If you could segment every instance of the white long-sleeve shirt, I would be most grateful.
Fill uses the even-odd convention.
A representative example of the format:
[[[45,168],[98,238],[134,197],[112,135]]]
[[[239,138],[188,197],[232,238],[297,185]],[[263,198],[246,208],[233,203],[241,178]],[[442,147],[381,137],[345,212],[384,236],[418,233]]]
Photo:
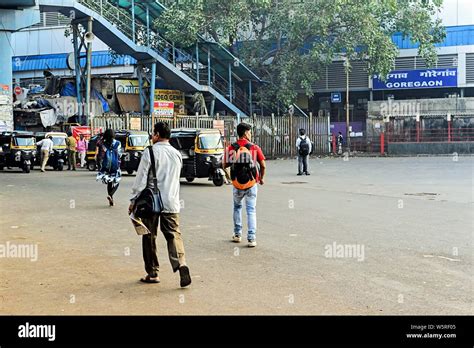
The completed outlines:
[[[46,138],[36,143],[36,145],[42,146],[41,147],[41,151],[46,151],[51,152],[53,149],[54,144],[52,140],[48,138]]]
[[[309,138],[305,135],[301,136],[298,136],[297,140],[296,141],[296,147],[299,152],[300,142],[301,144],[301,139],[306,139],[309,145],[309,153],[311,153],[312,149],[312,144]]]
[[[182,165],[182,157],[179,151],[174,148],[167,142],[158,142],[153,145],[153,152],[155,159],[156,176],[163,204],[163,213],[180,213],[180,208],[179,192],[180,188],[180,177]],[[131,201],[134,201],[145,188],[153,188],[153,178],[151,170],[151,162],[148,147],[142,155],[131,194]]]

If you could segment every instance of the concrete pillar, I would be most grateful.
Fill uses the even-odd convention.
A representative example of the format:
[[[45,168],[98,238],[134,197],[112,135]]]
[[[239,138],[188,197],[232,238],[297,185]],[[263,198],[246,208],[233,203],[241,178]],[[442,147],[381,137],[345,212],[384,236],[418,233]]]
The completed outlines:
[[[0,121],[5,122],[8,130],[13,130],[13,125],[12,86],[12,49],[10,44],[11,42],[11,33],[7,31],[0,31],[0,47],[3,47],[0,51]]]
[[[5,31],[0,31],[0,47],[3,47],[0,51],[0,84],[10,86],[11,91],[12,79],[12,68],[11,70],[12,62],[12,57],[11,36],[12,36],[11,32]]]
[[[40,21],[40,16],[39,5],[31,7],[23,8],[20,10],[1,9],[0,12],[0,120],[6,123],[8,130],[13,130],[12,83],[12,55],[11,36],[13,32],[32,25]]]

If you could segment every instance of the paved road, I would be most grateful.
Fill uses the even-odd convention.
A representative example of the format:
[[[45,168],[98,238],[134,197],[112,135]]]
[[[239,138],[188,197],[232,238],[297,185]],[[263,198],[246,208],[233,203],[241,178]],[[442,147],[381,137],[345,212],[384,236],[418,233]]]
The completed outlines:
[[[38,260],[0,257],[0,314],[383,314],[473,314],[473,157],[420,158],[394,158],[314,159],[310,161],[312,176],[295,176],[296,161],[270,161],[266,185],[259,187],[258,218],[258,248],[252,249],[229,242],[232,232],[230,186],[216,188],[205,180],[182,184],[181,189],[184,206],[181,217],[188,263],[193,277],[193,285],[187,289],[179,288],[179,276],[171,272],[162,235],[159,240],[162,283],[157,285],[142,284],[137,281],[144,273],[141,255],[141,240],[135,234],[126,215],[127,199],[134,177],[125,175],[116,198],[117,206],[107,207],[105,186],[95,182],[94,174],[86,171],[20,174],[10,171],[0,172],[0,245],[38,244]],[[345,246],[355,245],[354,254]]]

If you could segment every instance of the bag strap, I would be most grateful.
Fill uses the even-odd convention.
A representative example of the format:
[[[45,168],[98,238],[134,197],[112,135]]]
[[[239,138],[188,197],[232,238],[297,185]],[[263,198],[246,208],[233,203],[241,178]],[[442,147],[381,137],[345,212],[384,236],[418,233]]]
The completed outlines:
[[[154,192],[157,193],[159,192],[158,187],[156,174],[155,161],[154,155],[153,151],[152,146],[148,146],[150,156],[152,175],[153,173],[153,178]]]

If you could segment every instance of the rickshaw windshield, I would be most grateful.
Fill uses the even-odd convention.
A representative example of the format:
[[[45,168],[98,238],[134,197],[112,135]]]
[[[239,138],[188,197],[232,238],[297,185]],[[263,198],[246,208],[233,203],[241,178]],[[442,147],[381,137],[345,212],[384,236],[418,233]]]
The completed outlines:
[[[35,141],[34,138],[26,137],[14,137],[13,139],[15,147],[16,146],[33,146],[35,145]]]
[[[199,138],[199,148],[205,150],[215,149],[219,149],[223,148],[223,146],[220,134],[209,134],[205,135],[200,135]]]
[[[62,137],[52,137],[53,145],[56,146],[65,146],[66,144],[66,138]]]
[[[129,146],[138,147],[144,147],[150,145],[148,135],[130,135],[128,140]]]
[[[194,145],[195,137],[187,136],[185,137],[171,137],[170,142],[170,144],[174,147],[179,150],[188,150],[194,147]]]

